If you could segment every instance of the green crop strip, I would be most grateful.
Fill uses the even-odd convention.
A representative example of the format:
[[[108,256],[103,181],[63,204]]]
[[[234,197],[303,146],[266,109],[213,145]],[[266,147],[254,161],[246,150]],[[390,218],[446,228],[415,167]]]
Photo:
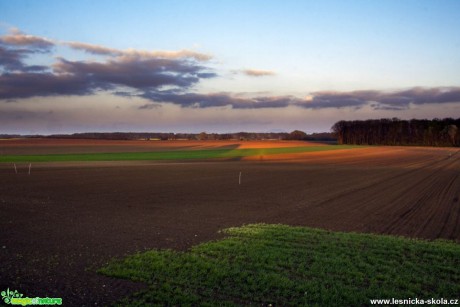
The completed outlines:
[[[172,305],[230,306],[237,305],[249,305],[266,306],[270,304],[277,306],[361,306],[370,304],[370,299],[381,298],[457,298],[460,291],[460,245],[451,241],[427,241],[388,236],[364,234],[331,232],[322,230],[282,225],[257,224],[223,230],[228,236],[224,239],[199,245],[186,252],[178,252],[170,250],[155,250],[130,256],[122,260],[115,260],[100,270],[102,274],[146,283],[148,288],[118,303],[123,306]]]
[[[40,155],[0,155],[0,162],[61,162],[84,161],[125,161],[148,160],[178,160],[201,159],[232,158],[252,156],[294,153],[325,151],[343,149],[361,148],[364,146],[338,145],[332,145],[328,146],[317,146],[297,147],[250,149],[222,149],[173,151],[143,152],[115,153],[54,154]]]

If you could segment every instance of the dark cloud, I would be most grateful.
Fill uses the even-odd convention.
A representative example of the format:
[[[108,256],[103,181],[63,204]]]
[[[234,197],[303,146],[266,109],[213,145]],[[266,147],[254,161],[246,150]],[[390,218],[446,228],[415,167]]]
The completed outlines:
[[[20,70],[24,67],[23,60],[27,54],[27,52],[19,50],[11,50],[0,45],[0,66],[4,68],[6,70],[12,71],[13,70]]]
[[[6,73],[0,76],[0,99],[23,98],[38,96],[67,95],[84,95],[92,93],[93,88],[91,82],[91,81],[81,76],[69,75],[57,75],[49,73],[24,73]]]
[[[0,76],[0,98],[23,98],[37,96],[62,95],[83,95],[90,94],[97,90],[111,90],[121,86],[143,92],[150,91],[157,91],[167,86],[182,91],[187,89],[199,82],[206,68],[186,60],[154,59],[139,59],[135,58],[113,59],[103,62],[68,61],[61,58],[53,66],[53,73],[32,73],[28,72],[14,73],[5,73]],[[14,64],[20,67],[22,62],[15,63],[12,58],[10,67]],[[206,78],[215,76],[211,73],[204,73]]]
[[[144,105],[143,105],[138,108],[138,109],[143,110],[148,110],[161,108],[162,106],[161,104],[149,103]]]
[[[48,70],[48,67],[39,65],[28,65],[24,62],[31,54],[40,53],[48,53],[54,45],[54,43],[47,39],[24,34],[16,29],[12,29],[9,34],[0,36],[0,72],[36,72]]]
[[[422,88],[418,87],[407,90],[386,94],[382,94],[380,98],[380,102],[390,105],[406,105],[410,103],[420,105],[420,104],[435,103],[439,103],[460,102],[460,87],[451,87],[429,88]]]
[[[385,110],[403,110],[409,108],[410,104],[436,104],[460,102],[460,87],[452,87],[424,88],[418,87],[411,89],[391,92],[379,91],[364,91],[342,92],[318,92],[312,93],[310,102],[304,105],[304,107],[311,108],[321,108],[330,107],[334,108],[353,107],[361,107],[370,103],[374,109]]]
[[[0,44],[0,69],[4,71],[14,71],[33,72],[44,71],[48,69],[48,67],[39,65],[28,65],[23,62],[26,57],[30,54],[30,51],[25,49],[12,49],[6,48]]]
[[[149,91],[139,96],[156,102],[176,104],[185,107],[201,108],[230,106],[235,109],[283,108],[289,106],[296,106],[307,109],[342,108],[351,108],[358,109],[366,105],[370,106],[376,110],[392,110],[397,111],[409,109],[410,104],[424,104],[428,103],[435,104],[454,102],[460,102],[460,88],[456,87],[445,87],[441,88],[416,88],[408,90],[394,92],[372,91],[332,92],[317,92],[305,99],[292,96],[262,96],[250,97],[228,93],[212,93],[208,94],[188,93],[178,93],[174,91]]]
[[[331,92],[319,92],[311,94],[312,99],[301,105],[306,108],[332,108],[355,107],[360,107],[367,104],[369,101],[366,96],[367,95],[371,96],[373,92],[369,91],[370,92],[353,92],[349,93]]]
[[[115,86],[126,86],[135,89],[142,90],[157,89],[166,86],[173,86],[185,89],[199,82],[201,73],[207,68],[186,60],[154,59],[140,59],[133,57],[120,59],[112,59],[105,62],[68,61],[64,59],[60,59],[53,67],[56,74],[68,74],[85,77],[90,80],[93,86],[105,89]]]
[[[299,103],[300,99],[290,96],[277,96],[245,97],[234,95],[227,93],[213,93],[209,94],[187,93],[183,94],[177,93],[171,92],[147,92],[140,96],[156,102],[163,102],[176,104],[185,107],[201,108],[230,106],[235,109],[249,109],[272,108],[282,108],[290,105]]]
[[[207,72],[203,73],[197,73],[197,77],[202,78],[200,79],[205,79],[218,77],[219,76],[215,73],[210,72]]]
[[[163,90],[170,87],[178,92],[183,92],[198,83],[201,79],[212,78],[218,76],[204,66],[198,63],[211,57],[199,53],[183,50],[175,52],[171,51],[139,51],[135,50],[121,51],[100,46],[78,43],[65,43],[73,48],[97,54],[103,54],[110,56],[104,61],[70,61],[63,58],[58,58],[56,63],[49,67],[37,65],[27,65],[23,62],[30,54],[47,49],[53,44],[48,40],[15,32],[0,38],[0,44],[0,99],[23,98],[38,96],[65,95],[84,95],[91,94],[98,90],[116,90],[120,88],[128,88],[135,92],[142,93]]]
[[[112,92],[112,94],[120,97],[131,98],[135,96],[136,95],[131,92],[125,91],[114,91],[116,92]]]
[[[375,103],[370,104],[370,106],[375,110],[394,111],[400,111],[409,109],[409,106],[407,105],[396,106],[381,104]]]

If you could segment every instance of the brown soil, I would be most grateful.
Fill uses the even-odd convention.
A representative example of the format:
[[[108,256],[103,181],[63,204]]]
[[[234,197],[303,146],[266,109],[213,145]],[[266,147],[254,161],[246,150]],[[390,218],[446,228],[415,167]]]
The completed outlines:
[[[105,305],[143,287],[137,284],[98,275],[94,271],[113,257],[118,257],[153,248],[170,248],[184,250],[197,243],[219,238],[218,230],[227,227],[260,222],[310,226],[334,230],[380,233],[432,239],[439,238],[460,240],[460,153],[452,149],[385,147],[280,156],[266,156],[263,161],[246,161],[169,163],[140,162],[132,163],[59,163],[34,165],[30,177],[25,165],[18,165],[19,174],[15,174],[11,165],[0,165],[0,263],[0,291],[8,288],[18,290],[26,296],[63,297],[65,305]],[[238,174],[242,171],[242,184],[238,185]],[[35,153],[32,146],[28,153]]]
[[[296,141],[238,141],[234,140],[200,141],[178,140],[158,141],[136,140],[129,141],[109,140],[87,140],[79,139],[75,140],[63,139],[40,139],[0,139],[0,155],[43,154],[87,153],[126,152],[141,152],[162,151],[185,150],[225,148],[233,149],[236,148],[273,148],[307,146],[324,146],[324,144],[314,142]]]

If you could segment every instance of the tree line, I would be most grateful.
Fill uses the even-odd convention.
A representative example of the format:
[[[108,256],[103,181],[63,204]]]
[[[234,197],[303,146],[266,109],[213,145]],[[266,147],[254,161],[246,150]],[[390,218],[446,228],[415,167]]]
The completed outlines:
[[[422,119],[402,120],[397,118],[391,119],[356,120],[352,121],[340,121],[334,124],[331,129],[336,136],[339,144],[372,145],[398,145],[433,146],[460,146],[460,134],[457,129],[460,127],[460,118],[456,119],[451,118],[427,120],[429,119]]]
[[[270,132],[266,133],[252,132],[222,133],[209,133],[205,132],[197,133],[175,133],[153,132],[91,132],[68,134],[38,135],[16,135],[0,134],[0,138],[41,138],[64,139],[87,139],[110,140],[238,140],[242,141],[245,140],[249,141],[254,140],[302,140],[317,141],[336,142],[334,134],[329,132],[308,134],[299,130],[295,130],[289,133],[287,132]]]

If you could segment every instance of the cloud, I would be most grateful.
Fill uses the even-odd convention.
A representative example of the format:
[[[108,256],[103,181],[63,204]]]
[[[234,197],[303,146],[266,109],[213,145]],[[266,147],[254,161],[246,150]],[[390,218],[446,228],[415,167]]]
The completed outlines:
[[[269,96],[269,95],[250,97],[246,95],[241,95],[223,92],[203,94],[195,93],[179,93],[172,91],[154,91],[146,92],[140,96],[158,103],[171,103],[188,108],[230,107],[236,109],[284,108],[290,106],[295,106],[306,109],[321,109],[332,108],[336,109],[345,108],[351,108],[358,109],[368,105],[375,110],[390,110],[397,111],[409,109],[410,104],[435,104],[456,102],[460,102],[460,87],[444,87],[440,88],[415,88],[407,90],[392,92],[377,91],[373,90],[369,91],[337,92],[314,92],[305,99],[289,95],[279,96]]]
[[[70,61],[60,58],[53,66],[54,72],[58,74],[69,74],[77,76],[82,76],[90,80],[93,85],[104,89],[111,88],[118,85],[140,90],[157,89],[166,86],[173,86],[185,89],[197,83],[203,77],[202,72],[206,71],[205,67],[187,61],[163,59],[140,59],[133,57],[124,57],[109,60],[104,62]],[[204,77],[211,77],[216,75],[210,74]]]
[[[395,106],[378,103],[370,103],[369,106],[374,110],[393,111],[400,111],[409,109],[409,105],[405,105]]]
[[[28,65],[24,63],[26,58],[35,53],[48,53],[54,45],[54,43],[47,39],[25,34],[16,29],[12,28],[7,35],[0,36],[0,71],[9,72],[35,72],[44,71],[48,69],[46,66],[38,65]]]
[[[281,108],[300,103],[301,99],[291,96],[269,96],[249,97],[245,97],[223,92],[221,93],[200,94],[196,93],[191,93],[179,94],[172,92],[148,92],[140,96],[156,102],[165,103],[171,103],[179,105],[182,107],[197,108],[222,107],[230,106],[235,109],[250,109],[273,108]]]
[[[333,108],[354,107],[361,107],[370,103],[374,109],[391,110],[401,110],[409,108],[410,104],[420,105],[423,104],[440,104],[445,103],[460,102],[460,87],[446,87],[428,88],[416,87],[411,89],[390,92],[373,90],[365,91],[339,92],[325,91],[312,93],[308,104],[304,107],[311,108],[320,108],[329,107]]]
[[[190,58],[195,60],[204,62],[209,61],[213,56],[206,54],[188,50],[170,51],[147,51],[131,49],[125,50],[127,51],[122,51],[122,56],[132,57],[147,58],[151,58],[174,59],[181,59]]]
[[[25,66],[24,65],[22,61],[25,56],[26,56],[26,52],[19,50],[11,50],[4,47],[0,45],[0,66],[7,70],[21,70]]]
[[[273,71],[265,70],[249,69],[245,69],[247,70],[242,70],[242,73],[248,76],[255,77],[273,76],[273,75],[277,74]]]
[[[152,51],[138,50],[132,49],[122,50],[111,48],[106,47],[98,45],[90,44],[79,42],[66,42],[63,44],[75,49],[84,51],[88,53],[99,55],[107,55],[132,58],[135,57],[145,59],[153,58],[154,59],[160,58],[165,59],[180,59],[191,58],[197,61],[206,61],[210,60],[213,56],[206,54],[188,50],[170,51]]]
[[[385,110],[398,111],[408,109],[412,105],[452,103],[460,103],[460,87],[447,87],[425,88],[419,87],[391,92],[375,90],[342,92],[330,91],[312,92],[306,99],[290,95],[271,95],[267,93],[252,94],[219,92],[215,93],[194,93],[193,89],[201,80],[218,77],[216,73],[205,64],[213,57],[206,54],[188,50],[168,51],[149,51],[130,49],[122,50],[80,42],[56,42],[45,38],[25,34],[13,28],[8,34],[0,36],[0,99],[8,99],[63,95],[88,95],[103,91],[111,91],[114,96],[141,97],[156,103],[170,103],[186,108],[229,107],[235,109],[285,108],[291,106],[307,109],[349,108],[358,109],[368,105],[375,110]],[[25,63],[29,56],[35,53],[51,52],[53,46],[58,46],[63,44],[73,49],[104,56],[100,60],[73,61],[60,57],[51,66],[29,65]],[[275,75],[272,71],[249,69],[238,72],[257,77]],[[154,108],[150,102],[140,109]]]
[[[46,38],[30,35],[25,34],[17,29],[13,28],[14,29],[10,29],[9,34],[4,35],[0,37],[0,43],[11,46],[22,47],[26,47],[35,51],[48,52],[51,48],[55,46],[54,42]]]
[[[143,105],[139,107],[138,108],[138,109],[143,110],[148,110],[161,108],[162,106],[161,104],[149,103],[144,105]]]
[[[449,87],[427,88],[418,87],[410,89],[392,93],[386,95],[382,94],[380,98],[381,102],[385,104],[392,105],[402,105],[410,103],[417,104],[417,105],[429,103],[439,103],[460,102],[460,87]]]
[[[65,42],[64,45],[66,45],[74,49],[79,50],[85,51],[85,52],[98,55],[117,55],[121,54],[120,51],[115,49],[102,46],[85,43],[79,42]]]
[[[125,87],[142,92],[149,91],[157,91],[166,86],[177,91],[183,91],[198,83],[201,79],[215,77],[214,73],[202,73],[206,68],[187,61],[159,59],[140,60],[135,58],[129,58],[110,60],[103,62],[71,61],[60,58],[53,66],[53,73],[30,73],[26,72],[14,73],[5,73],[0,76],[0,99],[19,98],[24,98],[38,96],[65,95],[84,95],[91,94],[98,90],[115,90],[119,87]]]
[[[9,73],[0,75],[0,99],[25,98],[39,96],[66,95],[86,95],[93,92],[91,81],[82,76],[70,75],[57,75],[50,73],[24,73]]]
[[[26,65],[23,61],[32,51],[25,49],[13,49],[5,47],[0,44],[0,67],[5,71],[23,71],[27,72],[38,71],[43,71],[47,69],[47,66],[35,65]]]
[[[132,49],[124,51],[85,43],[71,42],[64,43],[72,48],[96,54],[109,56],[101,61],[71,61],[61,57],[56,58],[56,62],[50,66],[28,65],[24,63],[25,59],[38,48],[41,52],[52,45],[47,44],[48,40],[33,36],[23,34],[18,31],[13,31],[8,35],[1,37],[0,52],[0,68],[4,71],[0,76],[0,99],[23,98],[39,96],[66,95],[88,95],[100,90],[104,91],[111,90],[119,92],[119,88],[128,88],[128,91],[142,93],[163,90],[167,88],[176,92],[183,92],[189,89],[203,79],[213,78],[217,75],[201,63],[211,58],[207,55],[186,50],[172,51],[145,51]],[[24,47],[18,48],[19,44]]]
[[[309,98],[304,106],[306,108],[333,108],[356,107],[360,107],[366,105],[370,101],[376,101],[373,100],[376,96],[378,92],[376,91],[365,91],[343,92],[324,91],[320,92],[315,92],[311,93]]]

